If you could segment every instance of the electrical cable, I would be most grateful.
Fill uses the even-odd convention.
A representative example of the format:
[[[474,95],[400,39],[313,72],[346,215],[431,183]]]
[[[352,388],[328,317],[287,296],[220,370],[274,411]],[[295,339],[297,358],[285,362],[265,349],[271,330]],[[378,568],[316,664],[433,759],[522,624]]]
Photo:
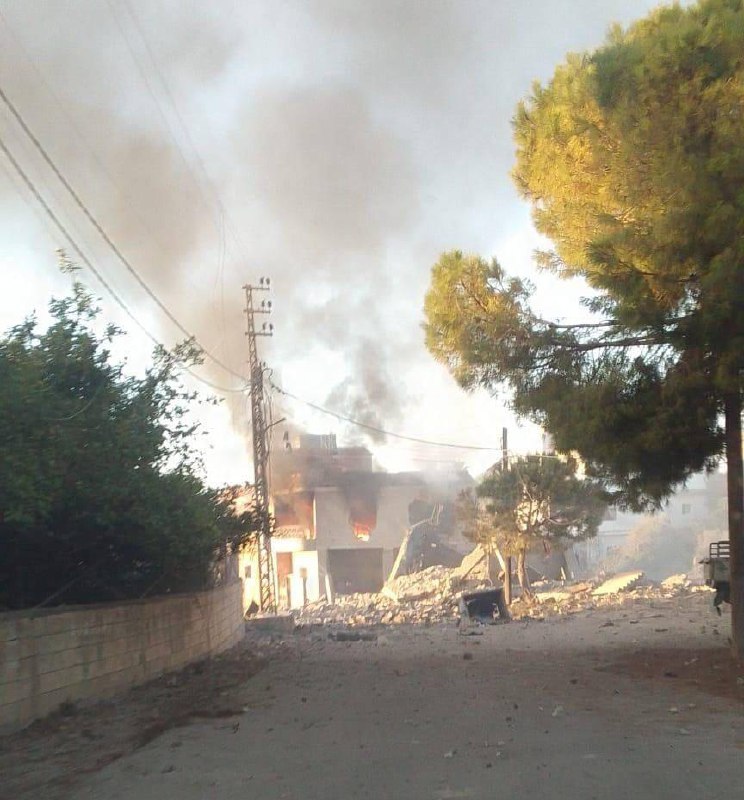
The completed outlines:
[[[113,241],[98,221],[92,214],[80,197],[64,176],[41,143],[29,127],[20,113],[0,86],[0,98],[9,110],[24,132],[32,142],[44,160],[72,197],[76,204],[117,257],[148,295],[175,326],[185,335],[194,342],[207,357],[227,372],[244,381],[245,377],[225,364],[201,345],[193,334],[181,324],[175,316],[157,296]]]
[[[70,111],[67,104],[60,98],[30,54],[11,25],[6,15],[0,9],[0,20],[8,32],[14,44],[56,105],[60,114],[64,116],[81,144],[113,189],[128,200],[138,220],[151,236],[155,235],[149,221],[138,212],[137,204],[133,196],[122,191],[108,168],[96,151],[93,145],[80,128]],[[227,248],[225,222],[226,209],[216,188],[210,180],[202,159],[195,146],[164,77],[158,67],[151,49],[145,38],[144,32],[137,19],[133,8],[129,5],[128,10],[133,19],[168,96],[186,137],[203,172],[207,188],[215,198],[220,210],[219,219],[218,269],[215,284],[220,286],[221,342],[223,348],[226,337],[226,324],[224,282],[225,263],[227,256]],[[244,243],[240,242],[228,219],[228,226],[235,242],[239,247],[244,248]],[[28,203],[38,218],[45,219],[36,204]]]
[[[279,387],[270,381],[271,388],[281,394],[320,412],[369,431],[394,438],[428,445],[463,450],[501,452],[502,447],[494,447],[470,445],[461,445],[453,443],[434,441],[395,432],[391,431],[359,421],[335,411],[325,408],[295,395]]]
[[[464,445],[447,442],[435,441],[391,431],[359,421],[340,413],[313,403],[281,388],[269,380],[270,387],[278,393],[307,406],[317,411],[366,430],[386,436],[425,445],[460,450],[495,452],[503,453],[503,447],[494,447],[471,445]],[[537,457],[561,459],[561,455],[533,453],[517,453],[513,451],[506,457],[510,460],[533,456]]]
[[[217,281],[220,286],[220,301],[222,342],[224,346],[225,332],[224,272],[227,244],[225,234],[226,226],[230,231],[240,251],[247,252],[247,248],[239,241],[219,192],[211,178],[177,103],[174,94],[167,81],[149,42],[143,25],[140,21],[134,8],[127,0],[121,0],[121,4],[126,10],[141,41],[155,75],[168,102],[178,125],[201,173],[201,177],[194,174],[164,110],[125,30],[114,9],[113,0],[109,0],[109,7],[129,52],[156,107],[167,131],[202,198],[205,206],[209,208],[208,194],[217,205],[215,226],[218,231],[219,247]],[[211,213],[215,210],[209,207]]]
[[[145,334],[154,344],[165,349],[161,342],[141,323],[101,273],[93,264],[59,218],[48,204],[35,185],[8,148],[4,140],[0,136],[0,148],[34,197],[83,262],[127,315]],[[222,387],[200,376],[185,365],[177,365],[178,369],[186,372],[196,379],[216,390],[224,392],[244,392],[246,387],[236,388]]]
[[[0,9],[0,20],[8,32],[15,46],[33,71],[38,79],[57,106],[60,114],[64,116],[82,146],[115,191],[129,201],[131,209],[141,224],[151,236],[155,235],[149,221],[139,212],[136,201],[131,194],[123,191],[89,140],[79,126],[70,111],[67,104],[63,102],[23,44],[20,38],[6,17]],[[220,215],[219,236],[218,275],[215,285],[219,282],[220,286],[221,334],[221,343],[223,347],[226,337],[225,303],[224,292],[224,267],[227,253],[223,210]],[[36,204],[30,204],[35,214],[43,218]],[[188,131],[185,131],[187,138],[191,141]],[[216,193],[215,187],[210,184],[212,191]],[[216,198],[222,207],[219,195]],[[130,13],[134,15],[134,9],[130,8]],[[196,157],[202,162],[197,152]],[[164,83],[162,75],[160,80]],[[179,117],[178,111],[174,108]]]

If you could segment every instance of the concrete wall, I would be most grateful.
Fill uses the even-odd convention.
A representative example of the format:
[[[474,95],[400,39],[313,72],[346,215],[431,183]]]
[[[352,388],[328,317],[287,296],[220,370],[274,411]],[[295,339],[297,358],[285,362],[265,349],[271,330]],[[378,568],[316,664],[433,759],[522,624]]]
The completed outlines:
[[[302,604],[302,574],[301,570],[305,570],[306,578],[305,589],[307,602],[312,602],[318,600],[320,596],[325,594],[325,586],[321,587],[319,582],[318,555],[316,551],[301,551],[293,553],[293,567],[292,608],[299,608]]]
[[[416,483],[381,487],[378,494],[376,527],[372,531],[368,542],[356,538],[349,519],[349,508],[343,490],[333,486],[314,488],[313,516],[315,539],[276,536],[272,538],[275,577],[277,573],[276,557],[278,553],[292,552],[291,603],[292,608],[300,608],[302,597],[300,570],[307,570],[306,596],[307,602],[313,602],[326,595],[326,578],[328,574],[328,552],[335,549],[374,550],[382,549],[382,568],[380,572],[380,585],[390,572],[398,549],[409,526],[409,505],[427,491]],[[239,573],[244,583],[244,609],[248,608],[252,601],[259,602],[259,590],[257,578],[257,561],[254,555],[241,553]]]
[[[108,604],[0,614],[0,730],[7,731],[19,728],[55,710],[64,702],[103,698],[228,648],[237,643],[243,635],[242,584],[236,581],[213,591],[118,604]]]
[[[315,490],[315,523],[320,592],[324,594],[325,580],[329,570],[328,549],[383,550],[383,568],[380,580],[385,580],[393,564],[396,550],[400,547],[409,525],[409,504],[421,495],[422,487],[414,485],[382,486],[378,494],[377,509],[377,523],[366,543],[355,536],[349,520],[349,509],[342,490],[334,487],[323,487]]]
[[[291,608],[302,608],[302,569],[306,570],[305,592],[307,602],[317,601],[325,592],[325,587],[319,584],[318,556],[314,540],[292,539],[273,537],[271,541],[275,582],[278,574],[277,557],[279,553],[292,553],[291,598]],[[243,583],[243,608],[246,612],[253,602],[260,604],[260,589],[258,579],[258,561],[255,554],[244,551],[240,555],[239,573]],[[285,610],[280,602],[280,610]],[[283,593],[279,592],[279,600]]]
[[[349,508],[342,490],[335,487],[322,487],[315,490],[316,541],[318,550],[323,550],[328,548],[391,549],[398,548],[410,524],[408,514],[409,505],[422,491],[421,486],[409,485],[381,487],[378,494],[376,527],[372,531],[368,542],[361,541],[355,536],[349,520]]]

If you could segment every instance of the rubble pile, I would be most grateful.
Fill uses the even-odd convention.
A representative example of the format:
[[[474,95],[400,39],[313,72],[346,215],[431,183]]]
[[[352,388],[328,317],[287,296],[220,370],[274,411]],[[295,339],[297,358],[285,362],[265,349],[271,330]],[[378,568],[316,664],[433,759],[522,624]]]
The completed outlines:
[[[307,605],[297,614],[297,625],[322,625],[368,626],[384,624],[428,624],[456,619],[458,615],[457,608],[457,595],[452,595],[447,598],[432,596],[411,601],[397,601],[384,594],[355,594],[338,596],[335,603],[331,604],[323,600]]]
[[[593,590],[592,596],[601,596],[614,595],[627,590],[638,584],[642,579],[645,574],[641,571],[633,571],[618,574],[607,580]]]
[[[534,601],[530,603],[518,598],[513,602],[511,610],[515,618],[540,618],[550,614],[564,615],[604,608],[632,606],[638,603],[682,597],[696,593],[712,591],[707,587],[682,575],[676,575],[660,582],[644,579],[640,571],[613,576],[601,581],[597,579],[577,582],[540,581],[533,584],[535,595]]]
[[[461,567],[453,569],[442,566],[433,566],[419,572],[400,576],[387,583],[379,594],[338,595],[333,605],[323,600],[306,606],[298,613],[297,624],[341,624],[358,626],[380,624],[430,624],[459,618],[458,601],[462,591],[486,588],[490,585],[479,576],[462,578]]]
[[[382,594],[397,602],[404,602],[433,597],[443,598],[450,595],[459,582],[457,578],[456,571],[442,566],[433,566],[424,570],[408,575],[403,575],[387,583],[382,590]]]
[[[323,600],[309,604],[297,613],[296,622],[300,625],[342,625],[354,627],[394,624],[429,624],[458,620],[460,615],[458,601],[462,593],[490,588],[494,585],[488,580],[488,567],[484,552],[478,547],[456,568],[435,566],[407,575],[400,575],[388,581],[379,593],[338,595],[333,603]],[[532,586],[534,598],[519,597],[520,590],[515,581],[514,592],[515,598],[510,609],[513,619],[543,618],[548,615],[565,615],[607,607],[631,605],[637,602],[668,598],[707,589],[693,584],[685,575],[675,575],[659,583],[645,579],[641,571],[633,571],[598,579],[578,581],[535,581]]]

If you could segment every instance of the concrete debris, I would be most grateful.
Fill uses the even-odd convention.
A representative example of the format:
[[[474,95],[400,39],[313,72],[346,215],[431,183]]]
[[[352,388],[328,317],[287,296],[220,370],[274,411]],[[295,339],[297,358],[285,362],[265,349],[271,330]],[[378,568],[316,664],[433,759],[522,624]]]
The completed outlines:
[[[385,595],[398,602],[410,602],[437,595],[443,596],[452,594],[454,589],[458,583],[457,571],[441,566],[433,566],[419,572],[408,575],[403,575],[387,583],[381,592]]]
[[[661,586],[665,589],[685,588],[691,584],[686,574],[680,573],[682,574],[676,574],[668,577],[661,582]]]
[[[465,580],[469,579],[474,580],[488,580],[487,559],[487,555],[484,549],[479,545],[463,558],[460,566],[453,571],[455,579]]]
[[[483,573],[471,568],[485,559],[485,553],[474,558],[466,556],[461,567],[453,568],[436,565],[411,574],[401,575],[387,582],[379,593],[365,594],[337,595],[333,605],[322,600],[305,606],[297,616],[297,624],[339,624],[358,626],[381,624],[432,624],[445,621],[457,621],[460,615],[458,604],[462,592],[493,588],[490,582],[483,577]]]
[[[389,581],[379,593],[337,595],[333,604],[323,600],[307,605],[296,615],[298,625],[338,625],[346,629],[388,625],[429,625],[445,622],[457,623],[461,616],[461,598],[466,594],[496,589],[488,577],[488,560],[482,548],[478,547],[463,558],[460,567],[432,566],[411,574],[401,575]],[[685,576],[674,576],[660,584],[643,580],[643,571],[637,570],[612,576],[602,582],[589,580],[573,581],[542,580],[533,582],[534,601],[518,596],[509,609],[512,618],[539,621],[552,614],[567,615],[582,611],[627,605],[632,607],[637,601],[675,596],[681,593],[713,590],[695,585]],[[515,594],[519,591],[515,581]]]
[[[397,600],[387,594],[369,594],[337,595],[334,605],[321,601],[306,606],[298,613],[297,620],[298,625],[327,625],[342,624],[346,626],[367,626],[385,624],[430,624],[446,621],[455,621],[458,617],[457,596],[449,593],[420,596],[415,600]]]
[[[566,591],[553,591],[549,592],[538,592],[535,596],[538,602],[542,603],[547,602],[560,603],[570,599],[572,595]]]
[[[585,581],[575,584],[566,586],[566,591],[571,595],[583,594],[584,593],[591,592],[593,588],[593,584],[590,582]]]
[[[596,597],[615,594],[628,590],[640,581],[643,577],[644,573],[641,571],[632,571],[618,574],[603,583],[592,591],[592,595]]]

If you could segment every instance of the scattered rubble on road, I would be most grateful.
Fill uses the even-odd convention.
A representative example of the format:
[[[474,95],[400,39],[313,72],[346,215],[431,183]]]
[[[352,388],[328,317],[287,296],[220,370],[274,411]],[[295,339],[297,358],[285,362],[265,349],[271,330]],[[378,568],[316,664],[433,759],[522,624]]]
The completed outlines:
[[[433,566],[407,575],[401,575],[388,582],[379,593],[339,595],[332,604],[322,600],[308,605],[295,614],[297,625],[343,625],[347,627],[367,627],[377,625],[419,624],[428,625],[443,622],[456,622],[460,617],[459,600],[463,593],[492,589],[494,584],[489,580],[484,550],[477,548],[464,558],[460,567]],[[644,578],[643,572],[636,570],[598,579],[574,581],[533,581],[534,599],[530,600],[517,596],[509,609],[514,619],[542,618],[549,614],[562,615],[623,604],[641,599],[648,600],[707,590],[704,586],[695,584],[684,575],[675,575],[659,583]],[[515,581],[515,595],[520,593]]]
[[[62,705],[59,711],[35,722],[23,730],[0,737],[0,798],[43,798],[47,800],[67,800],[76,779],[146,746],[166,732],[196,720],[231,726],[234,733],[237,718],[248,708],[247,680],[262,670],[268,662],[267,655],[278,650],[264,641],[261,654],[247,639],[230,650],[163,676],[102,701]]]

